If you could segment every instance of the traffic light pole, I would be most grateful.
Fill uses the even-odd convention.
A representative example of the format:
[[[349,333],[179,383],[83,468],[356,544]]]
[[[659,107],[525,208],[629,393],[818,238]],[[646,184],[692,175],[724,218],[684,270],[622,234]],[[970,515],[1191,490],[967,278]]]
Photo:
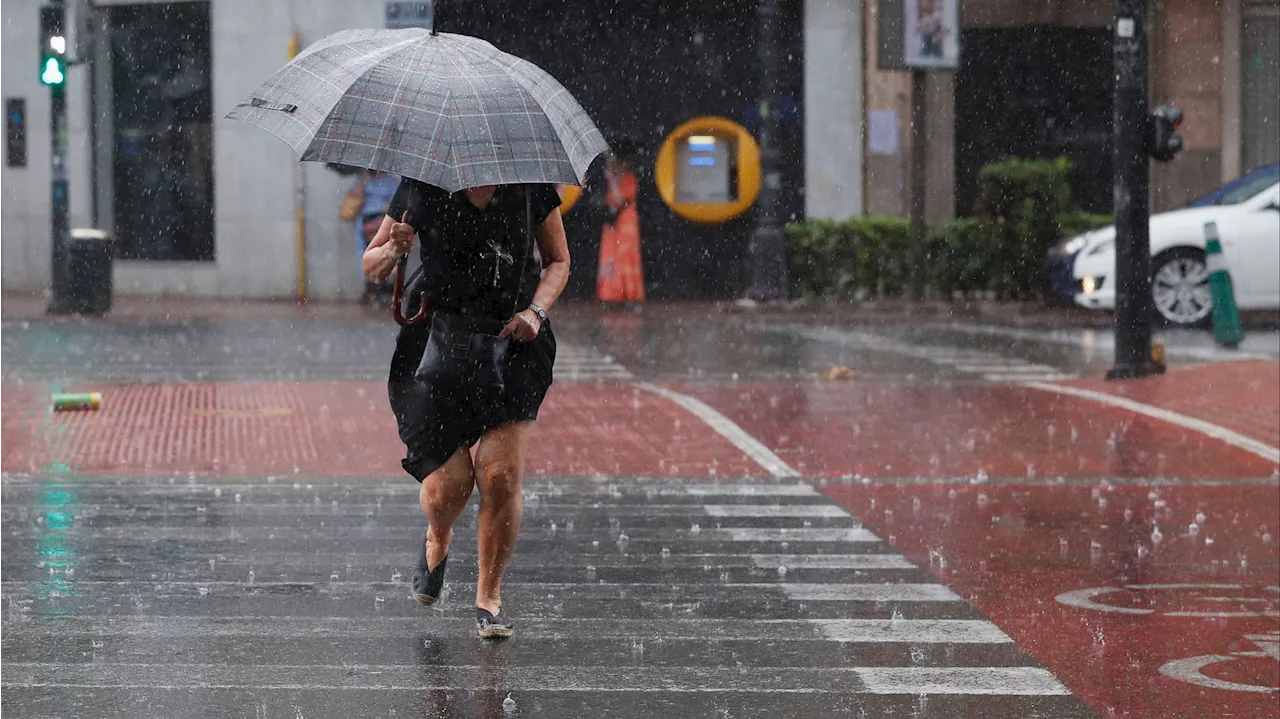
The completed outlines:
[[[66,93],[65,84],[50,85],[51,171],[51,300],[46,312],[50,314],[67,314],[71,312],[70,231],[67,156],[68,143],[66,113]]]
[[[762,301],[785,299],[789,293],[786,241],[780,214],[780,200],[781,180],[778,135],[780,88],[779,66],[780,62],[780,29],[783,13],[780,0],[760,0],[757,10],[759,16],[760,110],[761,122],[759,134],[762,186],[758,197],[757,224],[750,238],[748,247],[750,279],[747,294],[750,299]]]
[[[1164,366],[1152,360],[1152,323],[1151,268],[1149,226],[1149,194],[1150,172],[1148,153],[1148,85],[1147,0],[1119,0],[1114,41],[1114,60],[1116,79],[1113,114],[1114,132],[1114,195],[1116,276],[1114,280],[1116,292],[1114,324],[1115,336],[1115,362],[1107,375],[1108,379],[1129,379],[1163,373]]]

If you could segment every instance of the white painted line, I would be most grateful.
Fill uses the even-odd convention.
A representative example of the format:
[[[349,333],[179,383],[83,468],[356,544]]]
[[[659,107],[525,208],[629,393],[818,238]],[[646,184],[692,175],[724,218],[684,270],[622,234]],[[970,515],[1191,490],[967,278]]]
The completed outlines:
[[[518,693],[531,691],[669,694],[703,692],[753,694],[813,694],[828,693],[889,695],[954,694],[1029,696],[1063,695],[1068,693],[1047,671],[1034,667],[967,667],[945,668],[901,667],[795,667],[613,666],[511,666],[497,672],[490,666],[454,665],[427,672],[415,665],[241,665],[177,663],[157,664],[90,662],[76,663],[6,662],[3,684],[6,688],[45,688],[203,690],[220,689],[325,692],[352,691],[413,692],[441,690],[515,692],[517,703],[527,701]]]
[[[863,681],[866,693],[879,694],[945,695],[1070,696],[1070,691],[1045,669],[1033,667],[962,667],[944,668],[922,667],[878,667],[874,668],[858,668],[854,670]]]
[[[826,504],[802,504],[800,505],[706,505],[702,508],[710,517],[758,518],[767,517],[785,518],[790,517],[825,518],[846,518],[850,515],[838,506]]]
[[[1033,382],[1025,385],[1039,390],[1087,399],[1124,409],[1173,424],[1180,427],[1201,433],[1261,457],[1273,463],[1280,464],[1280,449],[1215,424],[1164,409],[1125,398],[1086,389],[1045,383]]]
[[[1001,644],[1012,643],[1011,639],[995,625],[986,620],[922,619],[883,620],[853,619],[849,620],[810,620],[824,639],[835,642],[856,643],[884,642],[907,643],[946,643]]]
[[[956,365],[955,369],[965,372],[976,373],[1030,373],[1043,374],[1060,372],[1057,368],[1039,364],[1029,364],[1018,361],[1011,361],[1002,363],[982,364],[966,364]]]
[[[788,465],[764,445],[731,420],[696,398],[646,382],[641,382],[634,385],[640,389],[665,398],[679,405],[702,420],[709,426],[768,472],[775,477],[800,477],[800,473]]]
[[[673,493],[694,496],[818,496],[818,492],[813,486],[806,484],[745,484],[719,485],[706,484],[702,485],[688,485],[675,490],[667,489],[657,489],[657,494]]]
[[[760,569],[776,569],[781,566],[790,569],[914,569],[917,567],[902,555],[888,554],[838,554],[799,555],[777,554],[769,555],[758,554],[750,556],[753,566]]]
[[[982,379],[993,382],[1019,383],[1038,382],[1056,382],[1070,379],[1074,379],[1076,375],[1061,373],[1050,373],[1037,376],[1033,374],[1013,374],[1006,373],[1002,374],[985,374]]]
[[[800,601],[862,601],[895,602],[960,602],[961,598],[945,586],[940,584],[879,583],[871,584],[830,584],[795,583],[778,585],[790,599]]]
[[[690,539],[701,537],[706,539],[739,542],[780,542],[784,541],[805,542],[844,542],[873,543],[881,540],[866,528],[798,528],[794,529],[776,528],[724,528],[726,529],[704,530],[695,535],[688,535]]]

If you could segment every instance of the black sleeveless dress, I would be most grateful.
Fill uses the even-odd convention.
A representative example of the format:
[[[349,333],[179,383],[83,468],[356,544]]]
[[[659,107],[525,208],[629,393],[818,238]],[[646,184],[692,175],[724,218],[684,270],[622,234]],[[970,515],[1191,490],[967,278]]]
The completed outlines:
[[[526,194],[531,207],[534,230],[561,203],[553,185],[499,185],[489,206],[478,210],[462,192],[451,193],[412,179],[403,179],[391,203],[387,214],[398,221],[406,211],[419,239],[423,276],[408,289],[405,316],[416,314],[423,289],[432,310],[505,322],[531,303],[543,269],[534,242],[526,257]],[[534,340],[524,343],[512,341],[503,365],[505,389],[500,394],[469,388],[445,390],[417,380],[414,375],[423,354],[430,326],[427,322],[401,328],[391,364],[387,391],[407,453],[401,466],[419,482],[446,462],[459,448],[472,446],[489,430],[505,424],[534,419],[552,382],[556,343],[549,321]]]

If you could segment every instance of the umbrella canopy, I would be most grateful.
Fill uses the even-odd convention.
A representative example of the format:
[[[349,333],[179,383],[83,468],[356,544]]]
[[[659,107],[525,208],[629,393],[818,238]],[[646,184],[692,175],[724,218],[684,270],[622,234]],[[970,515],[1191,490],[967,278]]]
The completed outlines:
[[[481,39],[412,28],[396,30],[352,30],[336,33],[308,47],[227,116],[269,131],[290,145],[303,161],[319,161],[374,169],[416,179],[452,191],[485,185],[516,183],[580,184],[590,164],[608,145],[580,105],[558,81],[532,63],[502,52]]]

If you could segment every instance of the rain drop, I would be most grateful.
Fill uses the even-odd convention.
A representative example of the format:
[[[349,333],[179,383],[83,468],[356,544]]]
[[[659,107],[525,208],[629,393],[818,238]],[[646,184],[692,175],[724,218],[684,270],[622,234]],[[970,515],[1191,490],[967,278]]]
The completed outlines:
[[[1198,524],[1193,522],[1188,527],[1188,534],[1193,537],[1197,536],[1199,534],[1200,528]]]
[[[1206,515],[1202,512],[1197,512],[1194,519],[1197,524],[1203,525],[1206,520]]]
[[[671,551],[669,547],[663,547],[661,550],[661,555],[664,560],[670,557]]]
[[[625,553],[627,549],[629,542],[629,538],[627,534],[623,533],[619,535],[617,541],[617,545],[620,552]]]
[[[1153,530],[1151,536],[1151,540],[1153,544],[1158,544],[1163,540],[1163,535],[1157,525]]]
[[[515,712],[517,708],[517,705],[515,701],[509,693],[502,703],[504,713],[511,714]]]
[[[202,598],[209,594],[209,588],[202,585],[199,589],[199,594]]]
[[[786,566],[779,566],[777,569],[777,573],[780,578],[785,578],[788,570]]]
[[[696,535],[700,533],[701,529],[699,523],[694,523],[691,528],[691,533]]]

